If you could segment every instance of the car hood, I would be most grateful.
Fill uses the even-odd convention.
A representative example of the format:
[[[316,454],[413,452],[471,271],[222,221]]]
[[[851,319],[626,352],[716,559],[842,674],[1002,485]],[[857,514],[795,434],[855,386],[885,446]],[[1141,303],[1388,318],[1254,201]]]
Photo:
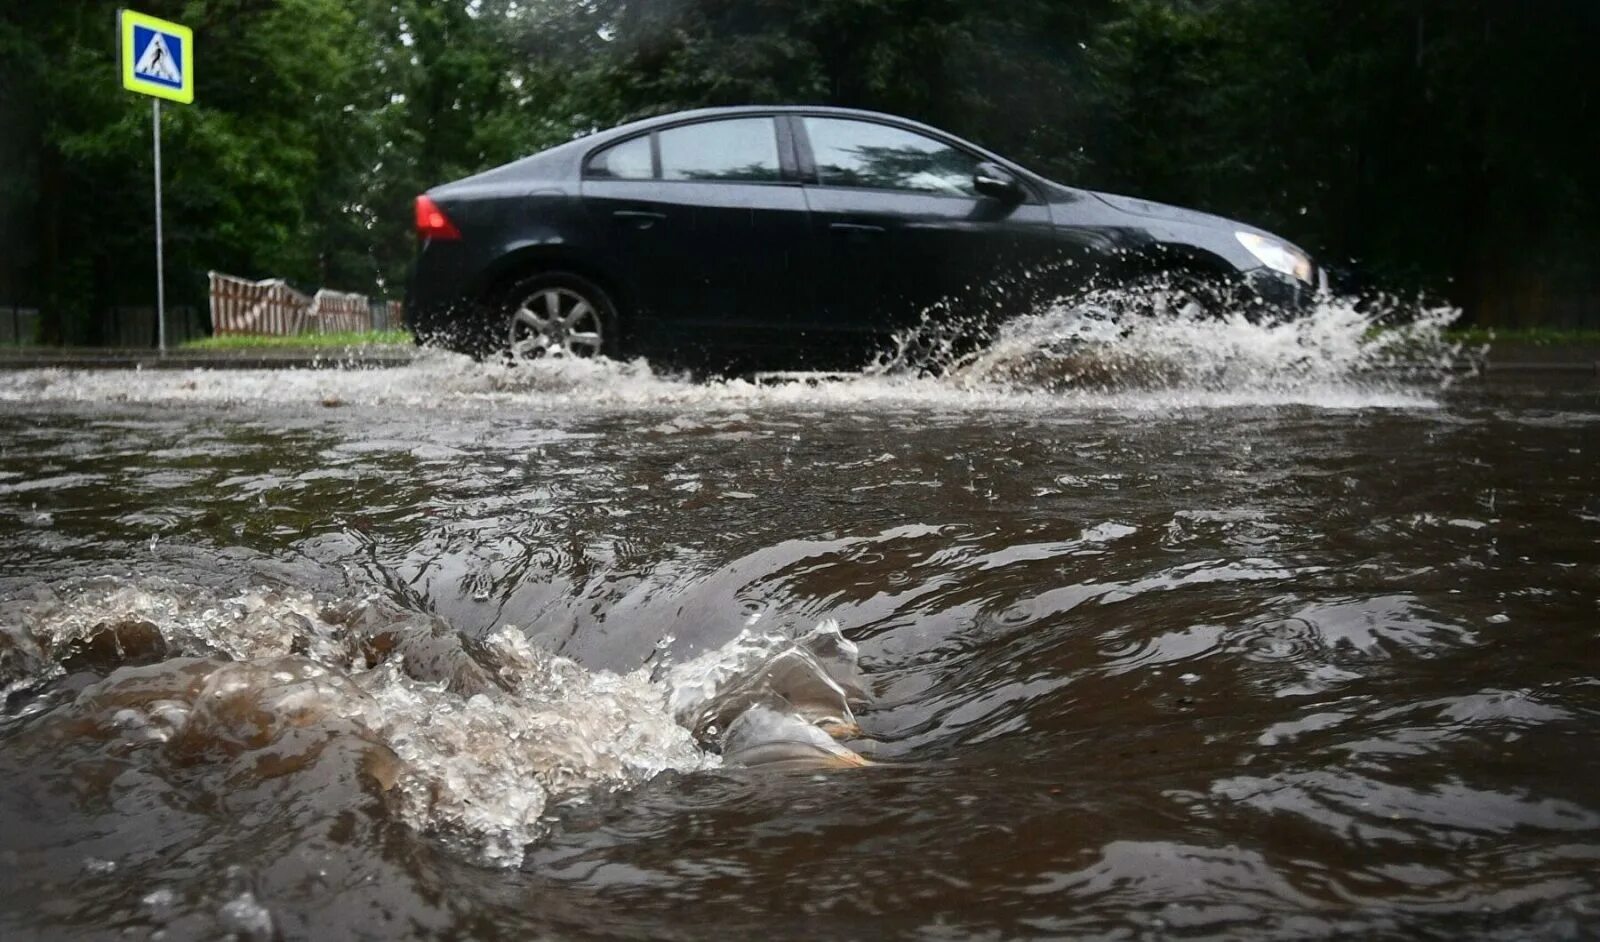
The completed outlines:
[[[1302,247],[1270,231],[1232,219],[1149,200],[1106,193],[1091,191],[1096,198],[1114,209],[1131,215],[1231,233],[1252,232],[1281,243],[1309,257],[1313,257]]]
[[[1149,200],[1094,191],[1094,196],[1113,208],[1130,214],[1148,218],[1155,218],[1210,228],[1234,230],[1253,228],[1223,217]]]

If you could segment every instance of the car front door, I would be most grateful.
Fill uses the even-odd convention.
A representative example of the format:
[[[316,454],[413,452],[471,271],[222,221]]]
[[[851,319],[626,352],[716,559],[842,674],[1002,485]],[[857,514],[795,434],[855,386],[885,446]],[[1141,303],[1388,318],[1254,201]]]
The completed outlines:
[[[786,126],[782,139],[773,116],[738,116],[665,128],[613,145],[592,155],[586,165],[582,192],[586,207],[606,233],[615,264],[629,287],[630,335],[645,348],[692,354],[697,348],[760,348],[783,342],[791,322],[810,302],[806,254],[810,237],[807,206],[797,178]]]
[[[823,271],[818,301],[800,326],[809,331],[883,340],[885,333],[917,323],[924,313],[959,320],[991,318],[1021,296],[1006,288],[1033,269],[1049,263],[1061,251],[1046,204],[1023,187],[1012,200],[979,194],[974,180],[985,158],[948,142],[900,126],[860,119],[818,115],[793,118],[814,239]]]

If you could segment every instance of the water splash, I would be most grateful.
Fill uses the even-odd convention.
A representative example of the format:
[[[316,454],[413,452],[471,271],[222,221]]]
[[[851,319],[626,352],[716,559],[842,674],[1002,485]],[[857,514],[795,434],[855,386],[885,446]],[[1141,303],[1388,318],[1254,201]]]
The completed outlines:
[[[1044,411],[1083,409],[1147,410],[1294,404],[1340,408],[1424,406],[1480,353],[1449,341],[1443,331],[1457,316],[1453,309],[1411,309],[1398,304],[1325,299],[1303,315],[1285,318],[1254,304],[1205,305],[1160,286],[1090,292],[988,328],[971,330],[939,311],[920,327],[901,334],[876,365],[858,374],[832,375],[807,382],[762,382],[742,377],[701,380],[657,369],[642,359],[626,362],[549,358],[529,364],[479,363],[458,355],[426,349],[408,366],[382,370],[179,371],[111,372],[40,370],[0,374],[0,401],[36,403],[40,401],[290,405],[314,408],[373,405],[430,409],[511,407],[560,413],[648,409],[709,410],[765,408],[918,408]]]
[[[1474,369],[1481,354],[1447,338],[1445,331],[1460,315],[1454,308],[1409,308],[1391,301],[1362,302],[1352,298],[1324,297],[1306,312],[1286,312],[1251,298],[1199,293],[1182,286],[1159,281],[1135,289],[1093,290],[1003,323],[985,337],[988,342],[967,351],[947,324],[921,326],[898,337],[893,351],[875,368],[878,373],[935,372],[960,388],[1062,393],[1175,390],[1270,395],[1320,391],[1395,390],[1400,380],[1445,387],[1460,368]]]
[[[169,580],[105,578],[72,581],[0,602],[0,679],[12,723],[42,748],[101,743],[106,754],[138,757],[153,774],[184,778],[193,763],[228,763],[230,787],[243,788],[306,770],[332,751],[341,755],[397,819],[464,857],[492,866],[515,866],[527,845],[545,835],[553,806],[635,786],[665,771],[693,772],[723,765],[861,765],[862,759],[823,733],[853,731],[854,649],[831,623],[795,640],[778,632],[758,638],[745,635],[653,680],[644,669],[627,674],[592,671],[534,647],[515,627],[503,626],[481,639],[468,638],[434,618],[403,612],[373,598],[333,605],[290,590],[254,589],[228,597]],[[68,675],[89,675],[89,684],[51,684]]]
[[[753,721],[759,728],[779,728],[761,717],[776,713],[823,736],[850,737],[860,732],[852,709],[868,699],[859,675],[857,646],[843,637],[837,622],[829,619],[796,640],[778,632],[755,637],[746,629],[729,644],[666,670],[664,681],[671,692],[668,703],[676,719],[699,737],[719,741],[726,756],[751,746],[750,728],[738,732],[740,720]],[[795,735],[791,729],[773,738],[788,741],[821,742],[809,734]],[[828,754],[838,756],[850,752],[828,740]]]

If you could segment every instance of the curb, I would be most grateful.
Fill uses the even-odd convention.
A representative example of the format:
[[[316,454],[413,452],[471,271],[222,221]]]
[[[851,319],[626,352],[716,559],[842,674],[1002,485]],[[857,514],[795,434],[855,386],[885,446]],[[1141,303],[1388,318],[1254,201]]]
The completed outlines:
[[[1567,362],[1491,362],[1483,365],[1480,370],[1484,374],[1562,374],[1572,376],[1589,376],[1600,377],[1600,361],[1571,361]]]
[[[408,350],[373,352],[345,352],[332,349],[323,352],[287,351],[272,353],[159,353],[152,351],[97,351],[76,353],[0,354],[0,370],[67,369],[100,370],[237,370],[292,369],[326,370],[335,369],[385,369],[408,365],[414,361],[414,354]]]

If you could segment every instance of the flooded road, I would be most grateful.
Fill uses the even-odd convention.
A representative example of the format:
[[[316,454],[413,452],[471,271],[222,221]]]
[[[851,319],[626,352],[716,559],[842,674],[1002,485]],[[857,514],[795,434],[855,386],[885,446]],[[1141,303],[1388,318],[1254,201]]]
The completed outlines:
[[[16,373],[0,376],[0,931],[5,938],[620,937],[1587,938],[1600,930],[1600,402],[1593,385],[1538,389],[1365,373],[1355,328],[1343,322],[1291,338],[1243,323],[1204,340],[1214,357],[1170,356],[1181,337],[1118,338],[1090,364],[1040,354],[1037,334],[941,379],[875,376],[816,383],[689,382],[634,364],[488,369],[445,355],[383,372]],[[1113,363],[1126,381],[1085,383]]]

